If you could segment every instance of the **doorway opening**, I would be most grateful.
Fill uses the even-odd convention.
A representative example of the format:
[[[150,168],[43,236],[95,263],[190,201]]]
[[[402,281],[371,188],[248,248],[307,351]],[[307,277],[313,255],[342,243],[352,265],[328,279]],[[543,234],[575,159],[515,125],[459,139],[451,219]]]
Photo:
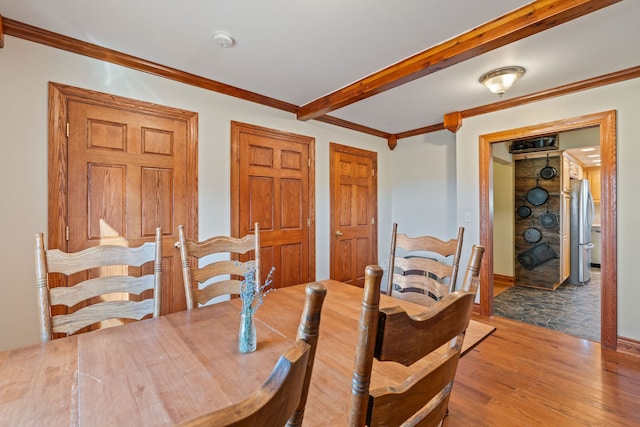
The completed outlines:
[[[493,293],[494,275],[494,245],[493,236],[494,214],[492,195],[494,190],[493,173],[493,144],[508,140],[528,138],[595,126],[599,128],[601,159],[601,204],[602,208],[601,235],[602,241],[601,252],[602,256],[601,269],[601,344],[603,348],[616,350],[617,344],[617,221],[616,198],[617,189],[616,140],[616,111],[608,111],[522,128],[508,130],[480,136],[479,164],[480,172],[480,242],[486,249],[485,255],[486,261],[484,269],[481,273],[480,313],[489,317],[494,314],[494,297]]]
[[[599,246],[599,235],[601,218],[600,163],[600,145],[599,126],[558,133],[552,137],[556,143],[553,147],[541,147],[522,150],[516,149],[522,140],[494,143],[493,148],[493,171],[494,241],[501,243],[494,246],[494,315],[554,330],[600,343],[601,291]],[[583,209],[579,209],[579,199],[572,189],[587,181],[594,204],[582,203]],[[549,193],[547,203],[530,204],[527,195],[533,185]],[[539,252],[541,248],[548,248],[554,256],[535,265],[528,265],[531,255]],[[592,259],[580,270],[581,251]],[[578,216],[580,212],[584,213],[581,228]],[[578,237],[584,240],[580,245]]]

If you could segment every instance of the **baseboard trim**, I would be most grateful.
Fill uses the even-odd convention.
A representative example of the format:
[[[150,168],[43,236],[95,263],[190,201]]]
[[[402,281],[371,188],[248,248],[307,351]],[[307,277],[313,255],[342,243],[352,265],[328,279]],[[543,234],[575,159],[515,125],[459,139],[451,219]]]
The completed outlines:
[[[472,310],[472,314],[479,315],[481,316],[480,304],[476,302],[475,301]]]
[[[514,286],[515,284],[515,277],[496,274],[494,274],[494,284],[505,286]]]
[[[640,341],[635,340],[630,338],[618,337],[617,340],[617,351],[635,356],[640,356]]]

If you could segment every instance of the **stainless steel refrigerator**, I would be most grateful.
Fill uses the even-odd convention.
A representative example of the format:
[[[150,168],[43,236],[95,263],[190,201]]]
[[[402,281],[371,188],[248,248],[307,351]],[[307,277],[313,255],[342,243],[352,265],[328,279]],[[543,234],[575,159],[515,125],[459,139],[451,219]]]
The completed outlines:
[[[584,285],[590,281],[591,251],[594,246],[591,240],[591,230],[593,219],[594,205],[592,196],[590,190],[590,183],[587,179],[577,180],[571,179],[570,204],[570,275],[567,282],[576,285]]]

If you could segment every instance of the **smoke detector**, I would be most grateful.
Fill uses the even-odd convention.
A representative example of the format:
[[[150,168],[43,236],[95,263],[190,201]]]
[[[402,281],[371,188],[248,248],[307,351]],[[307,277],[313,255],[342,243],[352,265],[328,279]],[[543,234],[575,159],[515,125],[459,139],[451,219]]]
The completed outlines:
[[[222,48],[227,48],[232,47],[233,43],[234,45],[234,40],[230,34],[224,31],[216,31],[213,35],[213,40],[216,45]]]

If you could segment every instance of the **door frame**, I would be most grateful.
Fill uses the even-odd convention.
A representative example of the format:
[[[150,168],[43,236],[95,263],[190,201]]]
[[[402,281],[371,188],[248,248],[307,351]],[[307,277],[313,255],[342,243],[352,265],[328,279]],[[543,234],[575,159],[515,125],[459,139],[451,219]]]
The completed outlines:
[[[598,126],[600,137],[602,198],[601,196],[602,252],[601,279],[602,283],[601,298],[601,348],[615,350],[617,346],[617,179],[616,110],[602,112],[488,134],[479,136],[480,225],[480,244],[485,247],[484,266],[481,272],[480,299],[480,315],[493,316],[493,167],[493,155],[492,144],[512,139],[528,138],[577,129]]]
[[[236,121],[231,121],[230,132],[230,219],[230,228],[231,236],[240,237],[240,190],[240,132],[247,130],[267,136],[273,135],[275,139],[298,143],[308,146],[309,163],[308,168],[309,202],[308,208],[309,212],[308,234],[309,250],[308,278],[310,282],[315,281],[316,273],[316,220],[315,199],[316,195],[315,188],[315,138],[284,131]]]
[[[69,100],[77,100],[107,107],[133,111],[150,115],[158,115],[185,122],[187,131],[186,144],[187,144],[186,185],[188,197],[187,201],[185,226],[187,237],[194,240],[198,234],[198,194],[197,175],[198,153],[198,114],[193,112],[90,90],[49,82],[48,165],[48,247],[67,251],[66,231],[68,214],[67,185],[68,162],[67,137],[68,107]],[[176,230],[170,230],[175,234]]]
[[[336,207],[330,204],[334,199],[332,192],[334,188],[334,169],[336,165],[331,164],[334,152],[340,152],[357,156],[370,158],[372,161],[373,178],[372,183],[372,191],[374,198],[371,208],[375,223],[372,232],[372,262],[377,262],[378,258],[378,187],[378,173],[377,152],[353,147],[331,142],[329,148],[330,169],[329,173],[330,177],[330,191],[329,198],[330,202],[329,217],[330,224],[329,239],[329,247],[330,251],[329,258],[329,267],[330,275],[334,271],[331,264],[334,259],[333,249],[335,236],[334,233],[339,228],[339,224],[335,224],[334,212]]]

